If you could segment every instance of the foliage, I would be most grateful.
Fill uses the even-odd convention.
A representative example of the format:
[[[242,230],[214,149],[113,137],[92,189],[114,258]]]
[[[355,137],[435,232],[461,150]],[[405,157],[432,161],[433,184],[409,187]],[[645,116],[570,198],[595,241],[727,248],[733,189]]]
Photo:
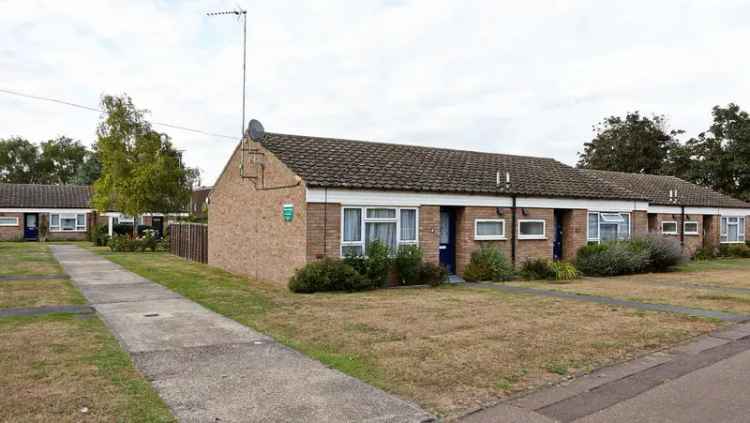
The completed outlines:
[[[288,287],[292,292],[301,293],[307,293],[331,291],[358,291],[372,289],[376,287],[360,274],[350,265],[339,259],[326,258],[322,260],[308,263],[300,269],[296,271],[294,276],[289,280]]]
[[[374,286],[385,286],[387,283],[391,260],[389,256],[390,249],[383,241],[376,240],[367,245],[367,257],[357,256],[348,256],[343,260],[355,269],[359,273],[365,277]]]
[[[716,258],[718,253],[717,249],[711,246],[706,246],[708,247],[703,247],[696,249],[693,255],[693,260],[711,260]]]
[[[36,146],[27,140],[19,137],[15,137],[7,139],[0,139],[0,182],[11,183],[41,183],[41,176],[37,167],[38,157],[38,150]]]
[[[411,285],[420,283],[420,268],[422,264],[423,253],[420,247],[415,245],[403,245],[398,248],[397,254],[393,262],[396,271],[401,284],[406,285]]]
[[[101,165],[96,152],[96,145],[94,149],[86,152],[83,161],[80,165],[76,174],[72,179],[72,183],[78,185],[92,185],[101,175]]]
[[[0,139],[0,182],[15,183],[44,184],[64,184],[79,183],[77,176],[85,162],[86,154],[91,154],[82,143],[64,136],[43,142],[38,146],[25,139],[18,137],[6,139]]]
[[[573,264],[567,262],[561,261],[555,261],[550,264],[551,279],[558,281],[565,281],[578,279],[580,277],[580,273]]]
[[[680,146],[676,137],[684,132],[680,130],[668,130],[665,116],[655,115],[651,117],[644,116],[636,111],[631,113],[627,113],[625,117],[613,116],[608,117],[594,126],[595,137],[590,141],[584,144],[584,152],[579,154],[578,167],[592,169],[608,170],[639,173],[661,173],[662,169],[673,151]]]
[[[581,248],[577,253],[575,265],[583,274],[593,276],[612,276],[636,273],[640,272],[647,264],[648,256],[648,252],[644,251],[638,251],[630,247],[629,243],[625,241],[595,245],[588,245]]]
[[[647,255],[648,259],[641,271],[652,272],[662,272],[668,270],[681,263],[684,259],[679,242],[676,238],[667,237],[657,234],[645,234],[633,238],[629,243],[630,247],[636,251],[644,251]]]
[[[94,185],[93,205],[100,211],[115,209],[132,216],[151,211],[171,212],[183,210],[190,200],[192,179],[197,171],[188,169],[183,166],[180,153],[172,146],[168,136],[156,132],[144,117],[147,111],[136,108],[131,99],[126,95],[119,97],[107,95],[103,97],[101,105],[105,112],[97,130],[97,142],[96,147],[101,165],[101,176]]]
[[[93,242],[94,242],[96,246],[107,246],[109,241],[108,229],[108,225],[97,225],[94,230]]]
[[[432,286],[437,286],[448,280],[448,270],[443,266],[428,262],[422,263],[419,269],[419,279],[420,283]]]
[[[39,225],[38,232],[39,241],[46,242],[48,237],[49,232],[49,228],[48,215],[42,215],[40,219]]]
[[[533,280],[550,279],[554,277],[552,270],[550,261],[542,258],[533,258],[525,261],[522,265],[521,272],[520,272],[524,279]]]
[[[133,225],[131,224],[123,223],[113,224],[113,234],[124,235],[132,234],[133,232]]]
[[[471,255],[471,259],[464,272],[464,278],[468,281],[504,281],[512,279],[513,275],[513,270],[505,257],[499,249],[493,246],[483,244],[479,250],[474,251]]]
[[[62,136],[55,139],[40,143],[40,154],[37,166],[40,172],[44,175],[46,180],[41,183],[56,184],[68,184],[73,183],[86,155],[87,150],[84,145],[67,137]]]
[[[743,243],[739,244],[722,244],[719,248],[718,256],[721,257],[746,258],[750,258],[750,247]]]
[[[110,239],[109,244],[111,251],[116,252],[140,252],[144,251],[143,244],[142,240],[136,239],[132,239],[125,235],[116,234]]]

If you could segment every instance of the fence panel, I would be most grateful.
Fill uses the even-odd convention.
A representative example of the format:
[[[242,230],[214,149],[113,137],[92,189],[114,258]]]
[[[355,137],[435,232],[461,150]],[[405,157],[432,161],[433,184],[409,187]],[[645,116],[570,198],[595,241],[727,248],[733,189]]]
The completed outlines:
[[[189,260],[203,263],[207,263],[208,241],[208,225],[197,223],[170,223],[169,228],[170,252],[175,255],[185,258]]]

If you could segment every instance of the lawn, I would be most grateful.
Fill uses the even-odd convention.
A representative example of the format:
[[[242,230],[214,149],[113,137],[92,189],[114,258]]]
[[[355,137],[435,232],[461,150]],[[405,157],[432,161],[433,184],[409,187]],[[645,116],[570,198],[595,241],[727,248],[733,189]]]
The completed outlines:
[[[0,317],[0,377],[0,422],[102,422],[127,421],[150,422],[171,422],[175,419],[150,385],[133,366],[128,355],[122,349],[103,323],[94,315],[55,314],[35,317]],[[37,280],[0,280],[0,308],[33,307],[48,305],[85,304],[85,299],[67,279]],[[44,243],[0,243],[0,274],[7,276],[57,274],[63,272]]]
[[[718,322],[669,314],[651,313],[581,302],[502,293],[494,290],[468,286],[427,289],[398,289],[349,294],[292,294],[283,286],[255,281],[200,264],[188,262],[166,253],[112,253],[105,249],[93,249],[100,254],[134,272],[164,285],[205,306],[262,332],[331,366],[417,403],[438,415],[452,417],[479,405],[548,383],[561,381],[569,375],[627,359],[644,352],[657,350],[716,328]]]
[[[682,265],[677,272],[632,275],[606,278],[586,278],[562,284],[553,284],[543,281],[515,282],[510,285],[547,289],[551,289],[588,295],[597,295],[653,303],[660,303],[745,314],[750,314],[750,259],[721,259],[723,260],[693,261]],[[723,290],[719,288],[747,288],[748,293]]]

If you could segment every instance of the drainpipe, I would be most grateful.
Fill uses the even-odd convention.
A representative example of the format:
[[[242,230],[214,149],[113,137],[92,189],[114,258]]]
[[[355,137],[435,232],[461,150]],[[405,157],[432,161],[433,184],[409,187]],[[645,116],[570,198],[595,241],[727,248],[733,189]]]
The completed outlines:
[[[323,257],[327,257],[327,188],[328,187],[324,188],[324,215],[323,236]]]
[[[685,212],[685,207],[683,204],[681,207],[681,220],[680,222],[681,226],[680,235],[680,239],[681,249],[684,249],[684,240],[685,232],[684,234]]]
[[[511,218],[512,222],[511,237],[511,259],[513,268],[515,269],[516,259],[516,208],[517,210],[516,201],[516,195],[512,195],[512,214]]]

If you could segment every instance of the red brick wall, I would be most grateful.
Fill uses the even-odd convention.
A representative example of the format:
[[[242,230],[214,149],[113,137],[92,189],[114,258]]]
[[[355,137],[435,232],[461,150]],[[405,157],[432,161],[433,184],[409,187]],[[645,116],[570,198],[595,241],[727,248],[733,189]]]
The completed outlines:
[[[697,249],[703,246],[703,215],[693,214],[686,214],[685,221],[694,221],[698,223],[698,235],[691,235],[685,234],[683,252],[685,255],[692,256]],[[664,235],[670,238],[680,241],[681,225],[681,214],[649,214],[649,226],[652,232],[662,234],[662,222],[669,221],[677,222],[677,235]]]
[[[440,206],[421,206],[419,210],[419,238],[420,246],[423,251],[423,258],[425,262],[430,262],[435,264],[439,264],[439,250],[440,228]]]
[[[272,154],[255,143],[252,147],[264,153],[265,160],[262,182],[258,182],[264,189],[257,189],[255,180],[241,178],[239,169],[241,153],[239,148],[235,150],[224,172],[217,182],[212,193],[208,225],[208,264],[233,272],[285,284],[296,268],[303,267],[307,258],[306,232],[307,210],[305,202],[305,189],[298,177]],[[254,165],[252,157],[248,155],[245,162],[246,175],[262,173],[260,165]],[[282,206],[289,203],[295,208],[292,222],[285,222],[282,217]]]
[[[648,213],[645,211],[632,211],[631,214],[631,235],[647,234],[649,232],[650,224],[648,217]]]
[[[705,237],[704,235],[703,246],[708,248],[712,247],[714,248],[718,248],[720,244],[720,215],[704,215],[702,224],[703,226]]]
[[[18,226],[0,226],[0,241],[12,241],[19,240],[23,238],[23,213],[0,212],[0,216],[5,217],[16,217],[18,221]]]
[[[339,257],[341,252],[340,250],[341,228],[341,205],[334,203],[322,204],[324,203],[307,203],[307,244],[306,257],[308,261],[315,260],[325,257]]]
[[[587,244],[588,228],[588,211],[585,209],[571,209],[562,211],[561,216],[563,231],[563,260],[570,261],[574,259],[578,250]]]

